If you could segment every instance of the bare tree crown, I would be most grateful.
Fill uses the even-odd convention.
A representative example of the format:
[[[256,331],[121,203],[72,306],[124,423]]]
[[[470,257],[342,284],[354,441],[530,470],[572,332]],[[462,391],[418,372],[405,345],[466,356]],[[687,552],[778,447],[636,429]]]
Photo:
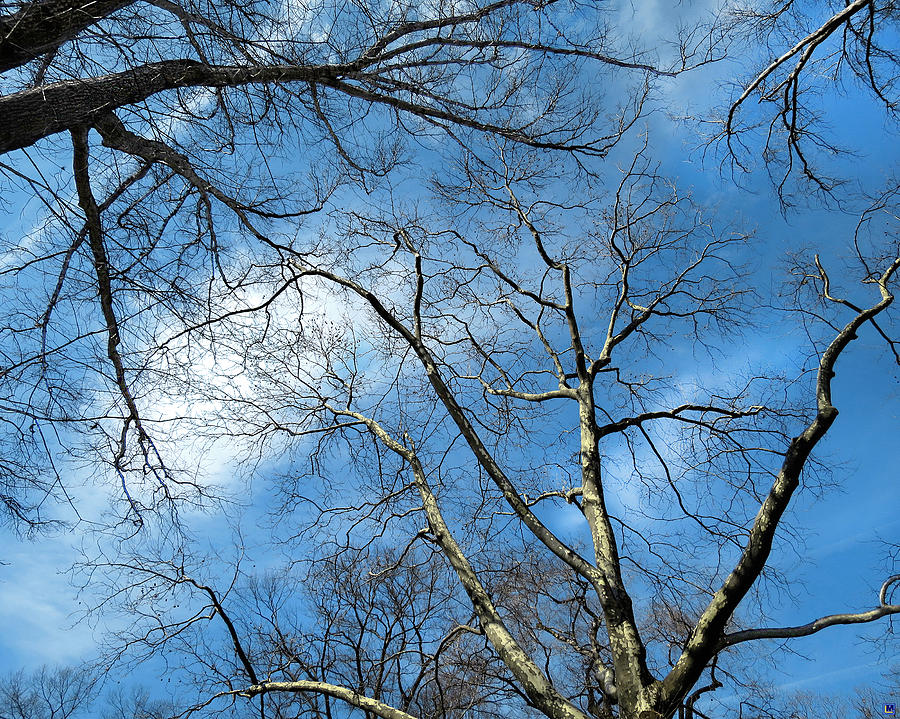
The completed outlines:
[[[664,175],[638,125],[654,111],[658,84],[722,58],[737,31],[793,40],[739,90],[720,129],[729,157],[742,164],[746,112],[753,97],[776,107],[763,143],[784,206],[788,179],[799,173],[827,195],[838,186],[812,167],[806,148],[821,136],[799,89],[826,48],[893,113],[896,59],[879,30],[897,11],[869,0],[842,5],[798,39],[800,3],[722,17],[679,33],[667,51],[644,48],[618,26],[621,16],[594,3],[511,0],[407,3],[31,0],[0,7],[0,167],[11,198],[29,197],[28,227],[0,244],[0,499],[13,526],[32,531],[54,522],[47,498],[61,499],[82,519],[67,475],[84,470],[116,493],[83,576],[105,611],[116,605],[135,621],[118,635],[112,658],[182,657],[195,694],[178,708],[120,694],[111,711],[324,716],[351,711],[389,719],[508,716],[511,711],[556,719],[705,717],[699,705],[726,684],[738,688],[747,646],[771,639],[790,640],[842,625],[892,621],[900,575],[889,569],[871,606],[779,628],[752,605],[780,582],[772,550],[790,528],[791,502],[828,467],[817,455],[844,402],[837,380],[864,332],[896,354],[893,301],[900,261],[895,230],[873,226],[894,208],[895,187],[870,202],[848,247],[855,267],[839,274],[820,254],[797,254],[793,293],[770,296],[753,261],[757,240],[724,222]],[[775,308],[800,319],[815,358],[796,380],[765,369],[685,379],[683,355],[725,356]],[[271,525],[247,541],[277,540],[290,552],[285,566],[254,572],[238,538],[234,558],[202,555],[185,517],[195,510],[218,511],[263,485]],[[260,469],[248,489],[218,488],[204,475],[203,454],[219,452]],[[23,675],[7,685],[33,702]],[[71,680],[63,671],[37,684]]]

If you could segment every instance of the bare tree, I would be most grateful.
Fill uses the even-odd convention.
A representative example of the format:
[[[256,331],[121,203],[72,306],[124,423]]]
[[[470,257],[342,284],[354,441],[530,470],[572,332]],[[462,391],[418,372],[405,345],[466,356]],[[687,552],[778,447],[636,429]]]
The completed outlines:
[[[119,536],[88,564],[91,587],[110,582],[101,610],[120,602],[135,623],[120,632],[116,652],[135,661],[162,653],[196,681],[184,713],[329,716],[348,709],[387,719],[521,713],[555,719],[702,717],[705,699],[739,675],[745,645],[807,636],[837,625],[891,620],[900,576],[890,567],[872,608],[818,617],[800,626],[769,626],[765,598],[785,580],[770,563],[773,546],[789,532],[791,501],[821,476],[813,454],[838,417],[838,364],[862,331],[876,334],[894,351],[893,289],[900,264],[895,231],[870,246],[861,224],[851,271],[838,276],[817,256],[798,256],[796,292],[786,307],[805,321],[815,360],[797,380],[762,370],[737,377],[709,366],[710,379],[679,378],[678,353],[725,353],[759,310],[777,302],[754,283],[746,234],[720,227],[655,169],[646,147],[624,166],[604,200],[602,159],[643,112],[650,80],[712,57],[708,34],[682,36],[674,66],[632,51],[591,4],[506,0],[490,3],[224,5],[24,3],[2,18],[5,87],[0,102],[0,149],[23,154],[4,168],[9,181],[44,205],[46,220],[4,247],[2,348],[3,500],[12,517],[38,524],[43,494],[66,490],[60,460],[117,478],[132,536]],[[202,502],[209,492],[186,438],[228,443],[284,467],[267,500],[289,554],[284,572],[256,572],[237,560],[227,577],[216,576],[223,557],[205,557],[168,525],[150,509]],[[600,109],[597,67],[638,77],[608,112]],[[66,131],[67,170],[52,171],[57,133]],[[790,154],[800,149],[788,119]]]
[[[166,719],[175,715],[179,712],[176,702],[169,698],[165,700],[152,698],[150,694],[145,688],[138,686],[127,690],[121,687],[114,691],[110,691],[104,698],[102,703],[105,707],[100,715],[104,719]]]
[[[757,686],[755,695],[741,702],[738,707],[738,715],[744,719],[821,719],[838,719],[849,716],[857,716],[863,719],[872,719],[885,716],[884,705],[895,703],[900,684],[896,681],[896,668],[886,671],[877,679],[873,678],[865,685],[857,688],[852,697],[805,691],[779,691],[773,686]]]
[[[156,597],[188,591],[206,603],[189,603],[186,618],[153,619],[153,633],[140,624],[132,640],[162,650],[175,635],[207,680],[195,711],[249,698],[282,717],[304,712],[327,715],[334,700],[387,719],[462,713],[502,713],[512,706],[531,715],[553,717],[703,717],[702,702],[741,672],[745,644],[807,636],[837,625],[874,622],[900,612],[893,598],[900,575],[887,576],[872,608],[819,617],[798,626],[767,626],[765,597],[782,580],[766,566],[797,492],[818,480],[812,453],[836,422],[840,392],[834,383],[839,360],[862,332],[891,337],[892,284],[900,264],[895,245],[857,256],[865,293],[846,300],[818,257],[805,257],[790,308],[805,319],[816,354],[800,383],[759,372],[692,385],[672,378],[671,356],[686,331],[689,347],[722,351],[721,339],[740,332],[760,300],[742,261],[748,237],[712,226],[698,207],[657,173],[642,151],[622,172],[614,198],[606,204],[553,176],[554,162],[506,145],[495,162],[469,152],[442,168],[438,190],[448,204],[427,214],[408,204],[380,214],[371,207],[334,216],[327,245],[283,244],[283,259],[254,319],[226,320],[195,330],[237,355],[250,392],[219,376],[195,380],[194,391],[217,409],[204,428],[254,441],[264,455],[282,449],[295,458],[272,499],[284,537],[296,549],[290,567],[308,566],[315,618],[298,608],[288,621],[281,603],[292,580],[261,584],[233,575],[227,592],[195,576],[209,563],[184,558],[160,568],[140,555],[119,564],[139,580],[116,591],[145,603],[144,583],[152,578]],[[222,617],[220,630],[207,630],[203,616]],[[302,313],[313,302],[343,311]]]
[[[634,49],[588,4],[505,0],[489,3],[286,2],[282,3],[74,2],[38,0],[5,5],[0,20],[0,149],[6,196],[38,208],[1,246],[4,303],[0,368],[5,453],[0,461],[1,500],[16,526],[38,526],[49,519],[42,497],[67,494],[59,457],[76,456],[95,466],[97,454],[82,442],[86,437],[120,479],[131,521],[139,524],[143,505],[174,494],[175,459],[163,460],[150,428],[159,418],[141,401],[151,354],[165,354],[164,338],[151,326],[165,315],[187,328],[216,320],[215,304],[234,304],[250,286],[233,260],[248,251],[258,254],[258,268],[284,253],[268,232],[322,209],[326,202],[349,203],[354,183],[369,192],[392,167],[410,161],[415,145],[495,137],[587,157],[605,154],[641,113],[649,81],[711,58],[712,46],[687,35],[674,63]],[[584,67],[622,73],[614,96],[605,103],[600,84],[577,81]],[[147,480],[147,493],[126,479],[131,472]]]
[[[862,149],[862,145],[849,148],[835,138],[830,121],[836,96],[851,95],[861,87],[865,95],[856,95],[858,103],[866,94],[882,108],[891,124],[896,122],[898,102],[898,54],[893,42],[899,16],[895,3],[870,0],[812,4],[790,1],[734,6],[727,16],[731,35],[745,34],[750,52],[760,52],[764,62],[740,88],[724,119],[720,138],[726,141],[730,157],[741,169],[749,169],[750,158],[762,154],[763,164],[777,186],[782,201],[790,203],[795,192],[789,183],[800,179],[804,191],[811,189],[821,196],[841,201],[850,173],[828,161],[831,157]],[[753,111],[750,101],[755,98],[763,111]]]
[[[66,719],[83,715],[89,708],[94,698],[96,676],[88,670],[71,667],[53,667],[43,666],[31,673],[22,670],[5,676],[0,682],[0,715],[6,719]]]
[[[881,677],[868,685],[857,689],[851,703],[852,709],[865,719],[873,719],[879,715],[884,716],[884,705],[890,703],[896,704],[900,695],[900,666],[895,665],[882,673]]]
[[[105,719],[164,719],[177,714],[179,710],[173,702],[151,698],[146,689],[133,686],[127,690],[120,686],[114,687],[105,692],[101,675],[96,666],[84,663],[78,666],[43,666],[31,672],[20,670],[9,674],[0,679],[0,715],[5,719],[73,719],[80,716],[101,716]]]

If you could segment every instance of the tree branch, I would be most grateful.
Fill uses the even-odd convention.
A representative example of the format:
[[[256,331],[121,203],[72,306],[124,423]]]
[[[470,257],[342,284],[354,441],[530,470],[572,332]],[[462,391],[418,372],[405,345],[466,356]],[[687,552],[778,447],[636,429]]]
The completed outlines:
[[[126,378],[124,364],[119,351],[120,333],[118,321],[114,310],[109,261],[106,252],[99,210],[91,188],[88,167],[89,152],[88,145],[88,128],[80,127],[71,132],[73,144],[73,170],[80,206],[85,213],[87,232],[97,281],[99,300],[107,334],[107,354],[114,367],[116,384],[129,411],[116,460],[116,468],[120,470],[125,451],[124,440],[125,432],[130,421],[134,422],[141,437],[145,436],[139,412]]]
[[[445,523],[436,499],[427,482],[425,472],[414,452],[409,452],[409,459],[435,541],[441,548],[456,572],[471,602],[485,633],[505,664],[520,682],[523,690],[536,707],[553,719],[588,719],[585,715],[561,695],[532,659],[522,648],[506,627],[489,596]]]
[[[727,118],[725,132],[731,135],[734,116],[739,108],[747,99],[769,76],[790,59],[807,48],[800,63],[796,66],[787,80],[778,87],[788,84],[801,71],[803,66],[815,48],[823,42],[837,29],[859,11],[872,3],[872,0],[856,0],[831,17],[820,27],[798,42],[787,51],[770,63],[745,89],[739,98],[732,104]],[[773,92],[777,91],[777,86]]]
[[[311,693],[321,694],[339,699],[353,706],[364,710],[384,719],[417,719],[413,716],[382,702],[359,693],[345,687],[318,681],[302,680],[287,682],[264,682],[253,685],[236,693],[250,698],[261,695],[274,692]]]
[[[881,295],[881,301],[856,315],[837,335],[822,354],[817,375],[816,392],[817,414],[803,432],[792,440],[785,454],[782,466],[752,525],[746,545],[737,563],[700,617],[678,661],[663,682],[662,690],[663,704],[670,708],[676,706],[684,694],[696,681],[721,644],[725,626],[744,597],[761,573],[768,559],[777,527],[799,483],[799,478],[810,453],[831,427],[838,413],[831,400],[831,391],[835,365],[841,353],[857,335],[858,330],[890,305],[894,298],[886,286],[900,266],[899,256],[884,272],[877,281]]]
[[[880,606],[868,611],[857,613],[844,613],[825,616],[803,625],[789,627],[771,628],[762,628],[745,630],[726,635],[721,641],[717,650],[743,642],[757,639],[786,638],[791,638],[811,635],[831,626],[872,622],[885,616],[900,613],[900,605],[886,603],[888,589],[893,584],[900,583],[900,574],[889,577],[883,584],[879,594]]]
[[[0,98],[0,147],[0,154],[32,145],[40,139],[71,128],[91,124],[95,119],[120,107],[136,103],[166,90],[194,87],[236,87],[251,84],[323,81],[336,72],[335,66],[277,65],[250,67],[206,65],[188,58],[151,63],[129,70],[86,79],[68,80],[14,93]]]
[[[249,678],[254,684],[258,684],[259,682],[253,667],[241,643],[235,627],[231,619],[222,606],[215,592],[212,588],[197,581],[187,576],[183,576],[182,581],[190,584],[207,594],[210,598],[215,610],[221,617],[229,632],[235,650]]]
[[[82,31],[123,7],[133,4],[136,0],[41,0],[27,3],[21,10],[11,14],[0,16],[0,73],[20,66],[44,54],[54,51]]]

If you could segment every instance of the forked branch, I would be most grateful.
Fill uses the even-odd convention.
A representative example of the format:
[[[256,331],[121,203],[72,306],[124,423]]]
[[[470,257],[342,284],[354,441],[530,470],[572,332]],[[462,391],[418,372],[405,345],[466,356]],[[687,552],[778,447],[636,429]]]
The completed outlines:
[[[801,434],[793,439],[785,452],[782,466],[752,525],[747,542],[737,563],[700,617],[677,663],[663,682],[662,691],[664,706],[674,707],[699,678],[703,670],[723,645],[725,627],[744,597],[759,577],[767,562],[778,525],[799,483],[800,475],[812,450],[825,435],[837,416],[838,410],[832,403],[832,381],[835,375],[835,365],[842,352],[857,336],[859,329],[887,308],[894,301],[888,285],[900,266],[898,256],[877,280],[882,300],[871,307],[860,312],[839,331],[821,356],[815,388],[817,409],[816,416]],[[891,613],[882,606],[871,619]]]

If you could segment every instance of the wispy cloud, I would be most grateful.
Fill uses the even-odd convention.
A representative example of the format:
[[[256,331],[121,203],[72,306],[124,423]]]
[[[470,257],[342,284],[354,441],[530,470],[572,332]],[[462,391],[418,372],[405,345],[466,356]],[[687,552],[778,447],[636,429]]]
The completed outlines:
[[[92,629],[84,623],[76,624],[73,616],[79,607],[77,594],[66,573],[75,558],[70,535],[65,534],[23,542],[14,539],[5,531],[2,539],[7,548],[3,555],[6,565],[0,568],[0,626],[5,627],[0,639],[0,672],[47,663],[71,663],[95,647]]]
[[[837,669],[808,677],[776,685],[775,689],[780,692],[796,691],[809,686],[821,686],[826,680],[832,684],[837,680],[848,681],[854,677],[874,674],[883,666],[882,662],[876,660]]]

